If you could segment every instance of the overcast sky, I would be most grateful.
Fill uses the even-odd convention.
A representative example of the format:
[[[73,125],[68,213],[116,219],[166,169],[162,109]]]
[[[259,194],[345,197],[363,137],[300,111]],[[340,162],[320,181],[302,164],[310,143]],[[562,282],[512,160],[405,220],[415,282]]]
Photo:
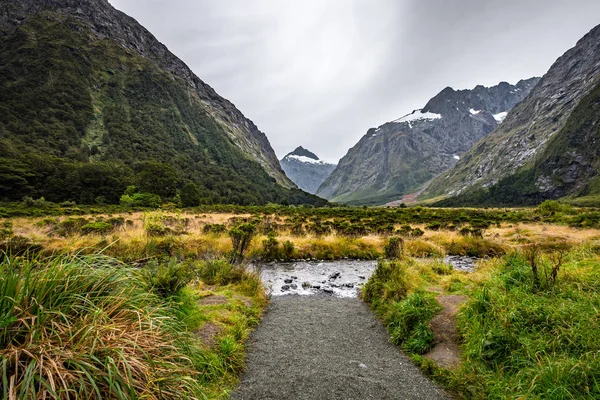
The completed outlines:
[[[447,85],[457,89],[471,88],[479,84],[490,86],[502,81],[516,83],[519,79],[543,75],[554,61],[600,21],[600,0],[243,0],[109,0],[115,7],[134,17],[221,95],[231,101],[267,135],[279,158],[301,145],[311,150],[323,159],[336,162],[372,127],[376,127],[424,106],[427,101]]]

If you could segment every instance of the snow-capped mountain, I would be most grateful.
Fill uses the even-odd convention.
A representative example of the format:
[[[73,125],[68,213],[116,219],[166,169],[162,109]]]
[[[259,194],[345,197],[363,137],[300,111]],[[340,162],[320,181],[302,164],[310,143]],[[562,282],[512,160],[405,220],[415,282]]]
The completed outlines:
[[[336,164],[329,163],[320,159],[315,154],[300,146],[293,151],[287,154],[280,162],[282,168],[288,177],[300,188],[310,193],[314,194],[318,188],[327,178],[335,168]]]
[[[515,86],[505,82],[492,87],[477,86],[470,90],[457,90],[447,87],[429,101],[424,107],[378,127],[369,129],[356,145],[341,159],[336,169],[317,191],[317,195],[336,202],[356,204],[383,204],[417,192],[431,179],[451,167],[477,142],[495,129],[515,105],[524,99],[540,78],[519,81]]]
[[[510,111],[501,125],[469,150],[454,167],[434,180],[423,194],[423,198],[434,198],[447,197],[443,205],[535,205],[547,199],[556,199],[567,196],[573,197],[596,196],[600,193],[600,93],[600,24],[577,42],[576,46],[560,56],[527,97]]]

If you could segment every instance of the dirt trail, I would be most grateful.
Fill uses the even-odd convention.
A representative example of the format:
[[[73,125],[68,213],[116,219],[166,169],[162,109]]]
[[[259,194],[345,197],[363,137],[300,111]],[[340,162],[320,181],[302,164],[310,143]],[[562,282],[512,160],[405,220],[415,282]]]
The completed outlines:
[[[232,393],[232,398],[240,400],[279,399],[422,399],[432,400],[449,398],[445,393],[423,375],[397,347],[389,343],[387,331],[364,303],[355,298],[339,298],[327,296],[282,296],[273,298],[261,324],[253,334],[249,345],[248,368],[238,389]]]
[[[456,315],[458,314],[459,308],[466,300],[466,296],[454,295],[440,295],[436,297],[442,308],[442,312],[433,318],[430,325],[436,339],[436,344],[433,349],[423,356],[434,361],[441,367],[450,368],[457,366],[460,362],[460,351],[456,339],[457,332],[456,329]]]

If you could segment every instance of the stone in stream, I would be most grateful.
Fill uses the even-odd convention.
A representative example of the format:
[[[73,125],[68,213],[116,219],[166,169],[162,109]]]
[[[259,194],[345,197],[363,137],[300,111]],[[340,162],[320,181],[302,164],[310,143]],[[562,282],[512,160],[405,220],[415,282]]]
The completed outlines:
[[[285,280],[284,278],[284,283],[289,284],[291,284],[293,280],[290,278],[286,278]]]
[[[358,278],[363,280],[367,278],[366,277],[361,275],[359,275]]]
[[[299,278],[296,276],[291,276],[292,279],[296,280]]]
[[[284,285],[281,287],[281,291],[288,291],[290,288],[290,286],[288,285]]]
[[[347,283],[342,285],[344,287],[350,288],[354,288],[354,283]]]
[[[338,279],[336,278],[340,277],[341,273],[340,272],[336,272],[332,274],[329,277],[329,279]]]
[[[319,289],[322,287],[319,285],[313,285],[312,288],[315,289]]]
[[[299,287],[295,284],[292,284],[291,283],[290,288],[295,290]]]
[[[333,294],[334,292],[334,290],[329,288],[325,288],[324,290],[323,288],[323,292],[327,293],[328,294]]]

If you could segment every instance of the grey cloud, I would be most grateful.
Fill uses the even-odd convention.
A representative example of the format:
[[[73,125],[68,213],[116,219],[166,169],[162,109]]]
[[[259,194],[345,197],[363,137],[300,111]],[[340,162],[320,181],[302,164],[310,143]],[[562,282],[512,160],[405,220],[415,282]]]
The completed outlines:
[[[439,0],[205,0],[195,1],[173,0],[110,0],[113,5],[137,19],[191,67],[197,75],[230,100],[265,132],[280,157],[300,144],[327,160],[336,161],[370,128],[399,117],[421,106],[444,87],[469,88],[478,84],[493,85],[503,80],[511,82],[545,73],[555,59],[599,22],[600,2],[593,0],[560,1],[556,0],[459,0],[455,1]]]

